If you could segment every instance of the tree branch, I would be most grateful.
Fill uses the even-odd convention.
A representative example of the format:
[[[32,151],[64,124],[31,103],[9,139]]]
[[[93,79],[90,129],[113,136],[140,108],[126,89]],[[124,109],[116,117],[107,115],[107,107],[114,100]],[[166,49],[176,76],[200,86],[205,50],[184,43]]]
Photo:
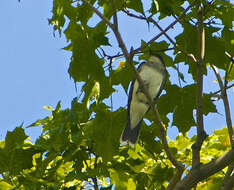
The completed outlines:
[[[130,56],[129,55],[126,45],[125,45],[121,36],[118,29],[117,23],[112,24],[99,10],[94,7],[93,6],[90,2],[86,0],[81,0],[85,3],[92,9],[93,9],[93,10],[102,20],[103,21],[109,26],[114,33],[117,40],[120,48],[122,49],[125,59],[128,61]],[[114,15],[114,22],[117,22],[117,17],[116,13],[114,13],[115,17]]]
[[[222,90],[221,89],[217,91],[213,93],[212,94],[214,95],[220,93]],[[230,88],[234,87],[234,84],[230,84],[232,85],[226,87],[225,90],[226,90]]]
[[[170,24],[167,28],[157,35],[147,42],[145,46],[141,47],[138,48],[133,51],[133,54],[135,54],[141,51],[147,47],[156,40],[162,35],[164,34],[170,29],[177,23],[178,23],[181,18],[185,16],[186,12],[191,8],[196,1],[193,1],[183,12],[177,19],[176,17],[176,20]]]
[[[192,157],[192,168],[198,167],[200,164],[200,153],[201,147],[203,142],[207,136],[207,135],[204,130],[203,115],[203,104],[202,100],[203,92],[203,63],[205,51],[205,32],[203,24],[203,18],[201,5],[199,4],[197,7],[198,20],[198,24],[199,44],[199,52],[197,66],[197,101],[196,99],[197,105],[196,111],[197,123],[197,135],[196,142],[193,144],[192,149],[193,156]]]
[[[232,174],[234,167],[234,162],[231,164],[230,164],[224,178],[222,185],[220,189],[221,190],[232,189],[230,188],[234,187],[234,173],[232,176]],[[230,181],[232,181],[232,184],[230,184]]]
[[[175,47],[179,49],[180,53],[181,51],[182,53],[190,58],[195,62],[197,62],[196,57],[195,59],[194,55],[186,53],[182,50],[181,49],[180,50],[178,46],[166,32],[167,31],[164,31],[158,23],[151,17],[148,18],[143,16],[139,16],[129,12],[128,10],[124,10],[122,11],[128,15],[128,16],[136,18],[141,20],[145,20],[145,21],[153,23],[165,36],[174,46]],[[179,22],[179,17],[178,20]],[[176,48],[172,48],[174,49]]]
[[[174,190],[185,190],[190,189],[194,186],[199,182],[205,179],[206,179],[212,175],[223,169],[232,163],[234,159],[234,149],[231,149],[219,158],[207,164],[200,166],[202,167],[197,167],[191,170],[187,176],[180,182],[177,184]]]
[[[218,72],[218,69],[213,65],[211,65],[211,67],[213,70],[215,74],[219,84],[221,90],[221,94],[224,105],[225,111],[226,121],[229,134],[230,144],[232,147],[233,149],[234,147],[234,137],[233,133],[231,117],[229,103],[226,90],[222,81],[221,77]]]

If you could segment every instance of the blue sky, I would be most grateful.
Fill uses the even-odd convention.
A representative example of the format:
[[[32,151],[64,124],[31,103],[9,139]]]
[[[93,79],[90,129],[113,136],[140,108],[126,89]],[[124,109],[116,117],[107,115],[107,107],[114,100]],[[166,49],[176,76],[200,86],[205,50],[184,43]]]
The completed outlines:
[[[48,25],[48,20],[51,16],[52,1],[33,1],[23,0],[19,4],[17,0],[13,1],[3,0],[0,3],[0,11],[1,23],[0,40],[1,44],[0,51],[0,60],[1,64],[0,77],[1,90],[0,97],[0,139],[5,138],[6,131],[14,128],[24,122],[25,126],[40,118],[47,116],[50,113],[42,107],[46,105],[55,106],[60,99],[64,108],[69,106],[72,99],[76,94],[74,84],[70,78],[67,71],[69,64],[70,55],[61,49],[65,44],[65,38],[53,37],[53,32],[52,27]],[[26,129],[27,134],[34,138],[40,134],[40,129]]]
[[[5,138],[6,130],[12,130],[23,122],[25,126],[50,114],[48,110],[44,109],[43,106],[50,106],[55,107],[58,101],[62,100],[62,108],[69,107],[72,99],[77,95],[75,89],[74,84],[67,71],[69,66],[70,58],[70,54],[61,49],[67,44],[63,36],[60,38],[57,34],[54,38],[52,26],[48,26],[48,20],[51,16],[52,5],[52,1],[36,1],[22,0],[19,4],[17,0],[1,0],[0,5],[0,15],[1,21],[0,40],[1,44],[0,49],[0,60],[1,64],[0,75],[0,84],[1,88],[0,95],[0,140]],[[140,37],[147,27],[147,25],[140,25],[134,21],[130,20],[125,20],[120,17],[120,28],[124,39],[127,43],[134,44],[137,48],[140,44]],[[222,128],[225,124],[225,119],[220,100],[217,107],[220,108],[220,114],[214,114],[210,117],[205,119],[205,123],[209,128],[207,129],[210,134],[214,128]],[[125,106],[127,101],[127,95],[123,94],[114,94],[114,104]],[[205,86],[206,93],[214,89],[218,89],[214,81],[210,86],[210,82],[216,80],[213,75],[206,79]],[[34,140],[41,132],[40,128],[31,128],[26,130],[26,134]],[[178,32],[180,26],[176,26],[169,34],[173,36]],[[234,104],[233,90],[228,90],[232,95],[230,101],[230,106]],[[169,128],[169,137],[176,133],[175,128]],[[165,27],[170,23],[170,19],[160,24]],[[150,39],[150,35],[146,34],[145,39]],[[173,80],[177,79],[174,76]],[[231,106],[232,112],[234,111]]]

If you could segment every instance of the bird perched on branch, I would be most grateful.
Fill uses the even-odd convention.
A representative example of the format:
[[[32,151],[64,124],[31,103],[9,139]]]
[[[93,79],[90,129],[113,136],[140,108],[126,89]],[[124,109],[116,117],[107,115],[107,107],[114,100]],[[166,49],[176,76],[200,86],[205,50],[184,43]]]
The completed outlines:
[[[128,144],[133,148],[137,142],[139,134],[140,126],[142,122],[144,116],[150,108],[150,104],[148,101],[143,89],[147,89],[148,92],[154,102],[157,100],[163,89],[165,85],[167,77],[167,71],[165,65],[161,56],[157,55],[151,55],[147,61],[140,64],[137,70],[143,82],[144,83],[140,85],[136,78],[134,79],[131,84],[129,93],[128,102],[127,123],[125,128],[121,136],[120,142],[123,146]],[[144,88],[141,86],[144,85]]]

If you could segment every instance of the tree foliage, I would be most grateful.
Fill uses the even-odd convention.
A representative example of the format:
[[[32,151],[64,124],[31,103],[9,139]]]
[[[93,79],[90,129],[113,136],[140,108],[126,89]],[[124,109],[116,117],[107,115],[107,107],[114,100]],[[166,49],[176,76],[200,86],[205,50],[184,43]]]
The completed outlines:
[[[59,102],[55,108],[45,107],[51,111],[51,115],[34,123],[28,127],[41,126],[43,131],[35,143],[31,143],[22,126],[16,127],[13,132],[8,132],[4,141],[0,141],[0,172],[1,176],[0,189],[61,189],[65,190],[86,189],[126,189],[130,190],[155,189],[191,189],[191,188],[212,190],[219,189],[232,189],[234,185],[234,137],[227,91],[229,87],[233,86],[234,74],[232,54],[234,54],[234,36],[232,23],[234,19],[234,13],[233,6],[227,1],[220,0],[204,1],[151,0],[150,6],[146,10],[145,1],[137,0],[53,0],[52,18],[48,21],[53,27],[54,31],[66,37],[68,43],[64,50],[72,52],[70,66],[68,71],[71,77],[78,85],[82,85],[82,91],[80,97],[73,98],[70,108],[62,110]],[[167,81],[165,92],[157,102],[157,108],[153,106],[151,111],[146,115],[147,122],[143,123],[141,127],[140,139],[135,149],[119,145],[119,139],[126,122],[126,108],[113,106],[112,94],[122,88],[127,92],[129,83],[138,74],[133,67],[142,60],[147,60],[150,50],[161,54],[171,75],[178,75],[179,84],[171,79]],[[135,47],[128,50],[131,45],[124,41],[119,30],[119,16],[132,18],[148,24],[149,28],[153,26],[157,29],[149,42],[139,38],[140,47]],[[220,130],[216,130],[208,138],[204,130],[211,126],[204,126],[203,115],[207,116],[211,113],[219,114],[215,101],[222,101],[225,109],[226,126],[219,126]],[[208,75],[207,70],[213,70],[217,78],[220,91],[207,93],[203,90],[204,75]],[[183,30],[174,39],[166,33],[179,23]],[[179,132],[173,141],[166,136],[167,130],[171,125],[177,128]],[[164,29],[160,26],[159,21],[166,20],[173,21]],[[188,131],[195,126],[198,132],[192,137],[188,137]],[[186,83],[188,76],[192,76],[192,82]],[[179,68],[184,65],[188,66],[188,71]],[[219,71],[224,72],[224,78],[220,77]],[[113,42],[112,37],[117,40],[118,46]],[[157,40],[164,35],[164,41]]]

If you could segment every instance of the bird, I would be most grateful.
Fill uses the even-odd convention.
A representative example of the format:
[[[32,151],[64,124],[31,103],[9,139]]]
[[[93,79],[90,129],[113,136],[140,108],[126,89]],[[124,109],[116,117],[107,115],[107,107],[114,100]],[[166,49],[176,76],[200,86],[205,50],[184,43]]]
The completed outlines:
[[[124,146],[125,145],[129,145],[134,148],[138,140],[139,135],[140,127],[142,123],[144,115],[149,111],[150,105],[146,96],[143,91],[143,88],[135,78],[131,83],[129,93],[128,99],[127,114],[127,121],[126,126],[122,133],[120,140],[120,144]],[[168,74],[163,60],[161,56],[157,54],[151,54],[149,57],[147,62],[143,62],[138,66],[137,70],[143,82],[144,87],[148,92],[154,102],[158,99],[161,93],[164,88],[167,78]]]

